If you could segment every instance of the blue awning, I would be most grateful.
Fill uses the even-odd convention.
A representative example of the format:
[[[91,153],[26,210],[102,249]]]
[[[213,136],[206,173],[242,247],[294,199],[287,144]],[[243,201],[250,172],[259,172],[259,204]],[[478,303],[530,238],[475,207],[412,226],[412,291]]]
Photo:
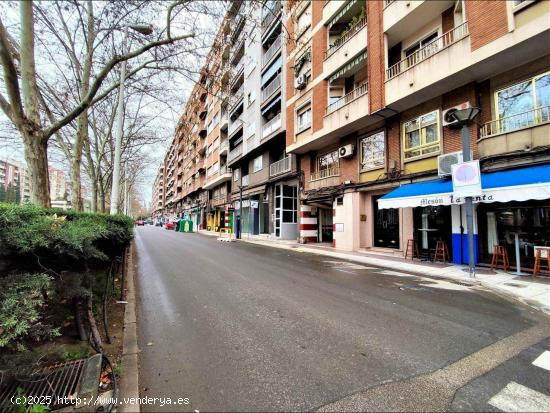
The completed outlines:
[[[494,172],[482,173],[481,178],[482,195],[473,197],[473,201],[486,203],[550,199],[550,164],[546,164]],[[417,207],[460,204],[464,203],[464,198],[453,196],[453,186],[450,178],[441,178],[439,179],[403,185],[395,189],[378,200],[378,208],[383,209],[392,208]]]

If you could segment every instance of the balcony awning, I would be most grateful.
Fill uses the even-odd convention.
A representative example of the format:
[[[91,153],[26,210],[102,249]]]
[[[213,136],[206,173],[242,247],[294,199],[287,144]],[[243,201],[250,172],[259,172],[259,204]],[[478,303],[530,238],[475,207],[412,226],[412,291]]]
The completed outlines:
[[[354,5],[358,3],[358,0],[350,0],[335,16],[328,24],[328,29],[330,30],[334,24],[340,20],[343,16],[347,14]]]
[[[482,196],[473,197],[473,203],[486,203],[550,199],[550,164],[534,166],[494,172],[481,173]],[[433,180],[400,186],[378,200],[378,209],[434,206],[457,205],[465,203],[464,198],[453,196],[452,180],[445,178]]]
[[[349,63],[344,66],[336,72],[329,78],[329,82],[332,82],[342,77],[347,73],[350,72],[363,62],[367,57],[367,52],[365,49],[365,51],[361,53],[350,61]]]
[[[271,102],[271,103],[266,106],[261,110],[262,114],[263,115],[264,115],[271,110],[278,104],[280,105],[281,100],[281,96],[279,94],[278,97]]]

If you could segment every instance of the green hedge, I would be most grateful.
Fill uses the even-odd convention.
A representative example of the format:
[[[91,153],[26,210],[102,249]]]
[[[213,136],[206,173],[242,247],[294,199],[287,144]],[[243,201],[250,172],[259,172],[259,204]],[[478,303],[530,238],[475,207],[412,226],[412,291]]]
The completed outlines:
[[[65,211],[58,209],[48,209],[40,208],[30,204],[21,205],[9,204],[0,204],[0,243],[2,254],[10,256],[25,255],[36,255],[47,258],[81,260],[87,261],[92,260],[104,261],[121,254],[132,238],[133,230],[133,219],[120,215],[112,216],[105,214],[80,213],[72,211]]]

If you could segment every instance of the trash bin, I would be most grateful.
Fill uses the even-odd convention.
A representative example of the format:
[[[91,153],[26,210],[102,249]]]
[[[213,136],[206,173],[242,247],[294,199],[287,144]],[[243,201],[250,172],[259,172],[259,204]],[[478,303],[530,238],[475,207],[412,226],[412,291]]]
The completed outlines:
[[[191,220],[183,220],[182,225],[182,232],[186,232],[191,233],[193,232],[193,221]]]

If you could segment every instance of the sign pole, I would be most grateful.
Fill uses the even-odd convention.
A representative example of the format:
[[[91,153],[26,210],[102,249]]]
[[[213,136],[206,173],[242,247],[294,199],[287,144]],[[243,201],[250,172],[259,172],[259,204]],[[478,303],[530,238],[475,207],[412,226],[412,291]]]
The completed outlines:
[[[473,207],[472,196],[465,197],[466,220],[468,244],[468,255],[469,277],[475,278],[475,261],[474,257],[473,216]],[[463,153],[463,161],[467,162],[471,161],[470,144],[470,135],[468,125],[467,123],[463,123],[461,130]]]

